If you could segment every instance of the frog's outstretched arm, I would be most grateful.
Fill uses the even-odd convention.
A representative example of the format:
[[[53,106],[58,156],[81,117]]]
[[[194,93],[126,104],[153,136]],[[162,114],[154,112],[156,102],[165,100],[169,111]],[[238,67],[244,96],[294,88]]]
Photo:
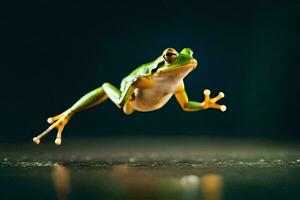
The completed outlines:
[[[177,100],[180,105],[184,111],[197,111],[206,109],[210,108],[219,109],[223,112],[226,111],[226,106],[217,104],[216,102],[221,99],[225,96],[223,92],[220,92],[216,97],[212,98],[210,98],[210,90],[206,89],[205,88],[204,93],[205,97],[203,102],[201,102],[189,101],[187,94],[184,87],[184,84],[182,83],[175,94]]]
[[[100,87],[93,90],[82,97],[71,107],[62,113],[56,116],[48,118],[47,121],[51,126],[39,135],[33,138],[33,141],[37,144],[39,144],[42,137],[46,135],[52,130],[56,128],[58,129],[57,136],[55,142],[57,145],[61,145],[61,135],[63,130],[65,126],[73,115],[78,112],[92,107],[98,105],[104,101],[108,98],[112,100],[118,107],[122,107],[129,97],[133,91],[133,86],[128,87],[127,89],[122,92],[115,87],[109,83],[105,83]]]

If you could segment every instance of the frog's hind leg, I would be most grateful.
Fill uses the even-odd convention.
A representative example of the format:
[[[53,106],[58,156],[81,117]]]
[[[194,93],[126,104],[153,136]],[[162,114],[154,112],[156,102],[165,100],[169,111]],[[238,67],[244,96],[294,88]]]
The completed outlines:
[[[99,104],[106,100],[108,97],[101,86],[98,88],[88,93],[81,98],[71,107],[64,112],[56,116],[48,118],[47,121],[51,125],[43,132],[37,136],[33,138],[33,141],[37,144],[39,144],[42,137],[46,136],[49,132],[56,128],[58,130],[55,142],[57,145],[61,145],[62,132],[64,128],[70,119],[74,114],[78,112],[89,108]]]
[[[40,139],[46,135],[52,130],[56,128],[58,130],[57,135],[55,142],[59,146],[61,143],[62,131],[70,119],[74,114],[78,112],[89,108],[99,104],[106,100],[108,98],[112,100],[117,106],[121,108],[127,101],[129,97],[133,91],[133,87],[131,86],[128,87],[122,92],[109,83],[104,83],[102,86],[88,93],[79,99],[72,107],[68,109],[64,112],[56,116],[48,118],[47,122],[51,124],[48,129],[43,132],[37,136],[32,139],[36,144],[40,144]]]
[[[109,83],[104,83],[102,86],[102,87],[109,99],[113,101],[119,108],[123,107],[127,102],[133,92],[134,88],[135,87],[131,86],[128,87],[123,91],[122,92],[111,84]]]

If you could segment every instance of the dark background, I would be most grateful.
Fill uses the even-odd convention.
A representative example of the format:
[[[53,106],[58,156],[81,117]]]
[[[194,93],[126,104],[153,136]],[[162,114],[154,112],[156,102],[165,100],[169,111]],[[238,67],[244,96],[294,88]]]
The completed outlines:
[[[128,117],[110,101],[88,111],[80,113],[72,119],[64,132],[64,137],[111,136],[128,135],[141,136],[203,135],[231,137],[254,137],[300,140],[299,116],[300,98],[298,78],[299,74],[300,10],[300,1],[292,1],[281,3],[272,3],[268,1],[183,1],[118,1],[114,0],[93,3],[73,1],[41,1],[37,2],[19,1],[1,6],[1,46],[1,128],[0,141],[31,141],[32,137],[47,127],[46,119],[65,110],[84,94],[107,81],[118,86],[122,78],[141,64],[151,61],[160,55],[165,48],[174,47],[179,51],[186,46],[193,49],[195,58],[200,62],[199,67],[185,79],[187,92],[192,100],[203,100],[202,90],[209,87],[214,95],[223,90],[226,96],[222,101],[229,108],[225,114],[215,110],[190,113],[183,112],[174,98],[164,107],[156,112],[146,113],[135,112]]]

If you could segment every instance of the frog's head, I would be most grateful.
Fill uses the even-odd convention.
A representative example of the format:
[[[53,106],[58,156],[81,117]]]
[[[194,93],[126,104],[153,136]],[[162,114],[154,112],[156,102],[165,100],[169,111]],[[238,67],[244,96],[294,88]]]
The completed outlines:
[[[177,71],[180,72],[184,72],[184,71],[188,73],[197,67],[197,60],[193,58],[193,51],[189,48],[184,48],[179,54],[175,49],[171,48],[168,48],[163,51],[162,57],[163,61],[157,70],[157,72],[161,73],[168,72],[173,72]]]

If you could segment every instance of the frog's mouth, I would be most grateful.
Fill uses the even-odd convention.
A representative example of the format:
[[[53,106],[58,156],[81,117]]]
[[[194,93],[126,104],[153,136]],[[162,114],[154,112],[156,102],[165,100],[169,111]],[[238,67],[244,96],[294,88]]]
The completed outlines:
[[[190,71],[194,70],[197,66],[197,60],[194,59],[190,61],[186,64],[175,67],[163,67],[158,69],[157,72],[158,73],[162,73],[174,71]]]

